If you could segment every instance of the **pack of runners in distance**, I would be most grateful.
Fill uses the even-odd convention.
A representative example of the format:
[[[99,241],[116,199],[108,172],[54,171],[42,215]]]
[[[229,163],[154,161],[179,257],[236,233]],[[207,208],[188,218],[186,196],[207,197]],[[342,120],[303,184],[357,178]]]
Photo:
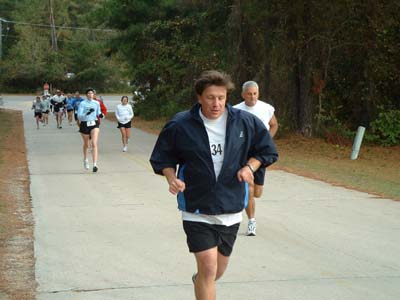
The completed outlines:
[[[80,93],[76,92],[74,96],[71,94],[64,95],[62,91],[57,89],[54,95],[50,95],[47,89],[42,96],[37,96],[32,105],[36,122],[37,130],[41,122],[44,126],[48,126],[49,114],[52,112],[56,119],[56,124],[58,129],[62,129],[62,124],[64,117],[67,117],[68,125],[73,126],[73,118],[79,128],[83,143],[83,163],[84,169],[89,170],[90,168],[88,157],[88,152],[90,148],[92,154],[93,172],[98,172],[98,167],[97,163],[98,157],[97,145],[99,133],[100,120],[106,116],[107,112],[107,108],[102,97],[97,95],[94,89],[90,88],[86,90],[86,98],[81,97]],[[123,96],[120,104],[116,107],[115,114],[118,121],[118,128],[120,129],[122,142],[122,152],[128,152],[128,144],[131,134],[131,122],[134,115],[127,96]]]

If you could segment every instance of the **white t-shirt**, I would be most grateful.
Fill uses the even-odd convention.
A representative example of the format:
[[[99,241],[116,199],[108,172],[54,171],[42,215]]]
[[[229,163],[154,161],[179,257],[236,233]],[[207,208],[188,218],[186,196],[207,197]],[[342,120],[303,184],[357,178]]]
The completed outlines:
[[[253,106],[247,106],[244,101],[234,106],[234,108],[236,108],[247,111],[247,112],[251,113],[259,118],[264,124],[269,131],[270,127],[269,123],[274,114],[275,110],[273,106],[260,100],[257,100],[256,104]]]
[[[119,123],[124,124],[130,122],[134,115],[132,108],[133,107],[129,104],[124,104],[126,105],[120,104],[118,104],[115,113],[116,117]]]
[[[61,103],[67,98],[63,95],[59,95],[61,96],[55,95],[52,97],[52,101],[53,100],[58,103]]]
[[[210,147],[214,168],[215,175],[217,180],[221,170],[223,162],[225,149],[224,149],[226,133],[226,126],[228,114],[226,110],[219,118],[215,119],[209,119],[205,117],[202,113],[200,108],[199,113],[202,119],[208,135]],[[234,224],[242,222],[242,212],[230,214],[214,215],[208,215],[191,213],[182,211],[182,219],[186,221],[202,222],[204,223],[220,225],[230,226]]]

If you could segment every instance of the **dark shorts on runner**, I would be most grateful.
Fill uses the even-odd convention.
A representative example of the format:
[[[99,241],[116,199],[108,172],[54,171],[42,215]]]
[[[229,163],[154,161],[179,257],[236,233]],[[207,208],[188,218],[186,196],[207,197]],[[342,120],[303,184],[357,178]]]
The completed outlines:
[[[34,112],[34,117],[37,117],[42,118],[42,113],[40,112]]]
[[[263,186],[264,184],[266,169],[265,167],[261,167],[253,174],[254,176],[254,184]]]
[[[47,110],[42,113],[44,114],[49,114],[49,112],[51,111]]]
[[[67,109],[67,112],[69,112],[73,111],[73,109]]]
[[[217,246],[220,253],[225,256],[230,256],[236,239],[240,223],[235,224],[231,226],[217,225],[209,224],[201,222],[183,221],[183,227],[187,237],[187,243],[190,252],[194,253],[202,251],[213,248]]]
[[[131,128],[131,121],[127,122],[129,123],[123,124],[119,122],[118,123],[117,129],[118,128]]]
[[[93,130],[95,128],[99,128],[99,123],[96,119],[95,124],[96,125],[91,126],[87,126],[87,122],[86,121],[82,121],[80,124],[80,127],[79,132],[83,134],[90,135],[91,130]]]

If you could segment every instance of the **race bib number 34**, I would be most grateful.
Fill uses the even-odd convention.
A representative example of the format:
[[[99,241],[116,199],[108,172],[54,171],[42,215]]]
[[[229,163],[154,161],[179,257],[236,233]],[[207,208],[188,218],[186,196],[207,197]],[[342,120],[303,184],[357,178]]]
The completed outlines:
[[[222,145],[220,144],[212,144],[210,145],[211,149],[211,154],[214,156],[218,155],[221,156],[222,154]]]

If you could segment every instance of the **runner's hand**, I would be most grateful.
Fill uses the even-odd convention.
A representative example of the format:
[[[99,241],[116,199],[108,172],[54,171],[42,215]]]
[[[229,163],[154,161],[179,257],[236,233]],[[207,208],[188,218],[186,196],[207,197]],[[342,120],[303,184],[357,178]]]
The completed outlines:
[[[183,192],[185,189],[185,183],[179,179],[177,178],[175,178],[168,182],[169,186],[169,191],[174,195],[175,195],[179,192]]]
[[[237,177],[239,181],[240,182],[244,181],[248,183],[252,183],[254,181],[254,177],[253,173],[248,166],[244,166],[244,167],[240,169],[237,173]]]

